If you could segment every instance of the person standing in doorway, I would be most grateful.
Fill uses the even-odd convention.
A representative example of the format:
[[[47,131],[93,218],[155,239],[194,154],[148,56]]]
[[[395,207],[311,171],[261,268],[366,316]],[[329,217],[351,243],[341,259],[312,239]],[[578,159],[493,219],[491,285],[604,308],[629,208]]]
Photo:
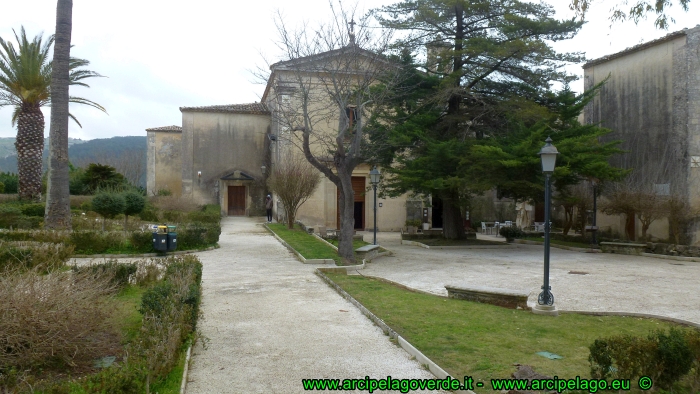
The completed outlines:
[[[266,207],[267,217],[267,222],[270,223],[272,222],[272,213],[273,201],[271,197],[271,195],[267,195],[266,200],[266,204],[265,202]]]

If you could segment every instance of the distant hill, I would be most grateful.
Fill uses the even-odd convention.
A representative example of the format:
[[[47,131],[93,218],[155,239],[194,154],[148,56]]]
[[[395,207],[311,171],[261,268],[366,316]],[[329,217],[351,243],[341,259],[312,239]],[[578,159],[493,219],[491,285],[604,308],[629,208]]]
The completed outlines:
[[[12,137],[0,137],[0,159],[10,156],[16,156],[15,146],[14,146],[16,138]],[[85,140],[69,138],[69,147],[76,144],[80,144],[88,141]],[[45,149],[49,148],[48,147],[48,139],[45,140]]]
[[[72,164],[77,167],[84,167],[91,163],[107,164],[113,166],[133,183],[145,187],[146,161],[146,136],[125,136],[91,140],[69,139],[69,157]],[[0,138],[0,172],[17,172],[17,160],[14,144],[16,138]],[[44,153],[44,172],[47,168],[48,148],[48,139],[46,139]]]

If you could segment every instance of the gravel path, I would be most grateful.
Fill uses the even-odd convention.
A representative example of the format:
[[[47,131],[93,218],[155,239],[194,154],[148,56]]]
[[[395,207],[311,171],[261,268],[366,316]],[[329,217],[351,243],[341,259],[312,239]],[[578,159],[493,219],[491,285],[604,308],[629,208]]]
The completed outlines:
[[[395,378],[435,378],[404,351],[391,343],[385,335],[352,305],[314,275],[314,266],[301,264],[263,228],[258,218],[231,217],[222,219],[221,249],[198,254],[204,266],[203,279],[203,317],[198,327],[207,339],[206,349],[196,345],[188,378],[187,393],[303,393],[302,378],[384,378],[389,375]]]
[[[644,313],[680,319],[700,324],[700,262],[691,262],[636,256],[596,253],[584,253],[552,248],[551,255],[550,282],[555,299],[555,305],[560,310],[623,312]],[[399,233],[378,233],[378,242],[395,253],[392,257],[380,257],[368,265],[363,274],[386,278],[412,288],[446,296],[445,284],[451,284],[511,289],[529,292],[528,305],[534,306],[543,282],[543,246],[515,244],[496,249],[427,249],[415,246],[401,245]],[[371,234],[365,234],[365,240],[371,239]]]

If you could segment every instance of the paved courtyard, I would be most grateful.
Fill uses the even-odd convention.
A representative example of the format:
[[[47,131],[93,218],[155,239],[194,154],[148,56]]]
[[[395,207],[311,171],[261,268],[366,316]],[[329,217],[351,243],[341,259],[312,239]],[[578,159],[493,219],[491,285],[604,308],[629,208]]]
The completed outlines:
[[[655,258],[597,253],[584,253],[552,248],[551,253],[550,283],[557,308],[561,310],[622,312],[644,313],[680,319],[700,324],[700,262],[690,262]],[[377,258],[361,274],[381,277],[420,290],[446,296],[445,284],[451,284],[511,289],[529,292],[528,305],[533,306],[541,289],[543,278],[543,246],[515,244],[494,248],[427,249],[415,246],[401,245],[399,233],[385,233],[379,232],[378,243],[394,252],[394,256]],[[365,233],[365,240],[371,240],[372,233]]]

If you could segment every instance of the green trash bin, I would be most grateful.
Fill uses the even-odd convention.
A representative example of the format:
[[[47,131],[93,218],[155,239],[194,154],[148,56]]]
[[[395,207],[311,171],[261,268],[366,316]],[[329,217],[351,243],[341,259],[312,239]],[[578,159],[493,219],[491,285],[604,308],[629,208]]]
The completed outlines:
[[[175,251],[177,248],[177,233],[175,232],[170,232],[168,233],[167,234],[167,251]]]

